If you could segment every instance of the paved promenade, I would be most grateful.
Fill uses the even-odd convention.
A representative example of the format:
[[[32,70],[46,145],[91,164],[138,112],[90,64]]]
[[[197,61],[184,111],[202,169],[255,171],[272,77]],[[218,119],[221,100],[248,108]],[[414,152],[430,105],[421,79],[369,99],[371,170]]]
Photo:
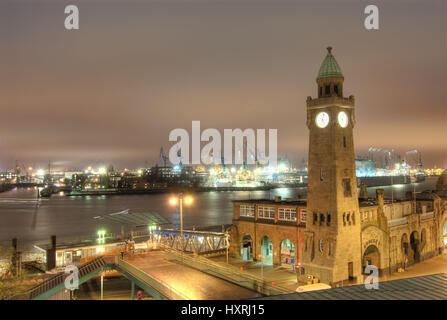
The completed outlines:
[[[162,251],[155,251],[144,254],[138,255],[130,255],[125,257],[125,261],[143,271],[153,278],[160,280],[189,299],[195,300],[230,299],[246,299],[260,297],[258,293],[204,273],[180,264],[166,260]]]

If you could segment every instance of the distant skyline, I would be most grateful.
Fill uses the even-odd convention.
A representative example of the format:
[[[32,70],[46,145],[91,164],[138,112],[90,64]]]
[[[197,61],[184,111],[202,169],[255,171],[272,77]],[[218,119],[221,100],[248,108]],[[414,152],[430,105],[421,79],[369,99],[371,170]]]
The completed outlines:
[[[447,167],[447,4],[445,0],[375,1],[380,11],[380,31],[368,31],[363,27],[364,9],[370,1],[352,0],[328,1],[258,0],[70,1],[80,9],[80,30],[68,31],[64,29],[64,2],[58,1],[28,0],[7,0],[0,3],[1,72],[0,81],[0,169],[12,168],[17,160],[22,165],[46,168],[50,160],[55,168],[112,165],[121,168],[136,168],[161,162],[159,151],[162,146],[167,153],[172,144],[168,140],[169,131],[176,128],[191,130],[191,121],[200,119],[202,128],[278,129],[278,156],[287,156],[297,167],[308,155],[308,130],[306,124],[306,96],[317,96],[316,77],[329,45],[344,74],[344,96],[354,95],[356,99],[355,149],[358,156],[366,156],[369,146],[395,150],[403,156],[406,151],[416,149],[421,152],[425,167]]]

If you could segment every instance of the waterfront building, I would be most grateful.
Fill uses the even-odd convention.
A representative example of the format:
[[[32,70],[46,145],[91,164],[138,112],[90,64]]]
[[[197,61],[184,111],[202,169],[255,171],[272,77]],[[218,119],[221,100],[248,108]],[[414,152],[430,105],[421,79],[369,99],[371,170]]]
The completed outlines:
[[[306,216],[306,202],[302,200],[281,199],[281,197],[276,197],[275,200],[262,199],[252,200],[237,200],[233,201],[234,209],[234,217],[232,231],[232,252],[237,256],[246,261],[258,260],[262,258],[264,265],[281,265],[287,268],[295,268],[296,261],[300,261],[300,254],[303,249],[296,246],[303,245]]]
[[[443,234],[447,234],[447,199],[438,192],[429,191],[417,194],[409,193],[405,200],[385,199],[383,189],[377,190],[376,198],[369,198],[363,194],[360,200],[358,196],[353,135],[355,123],[355,96],[343,97],[344,76],[329,46],[327,55],[322,64],[317,77],[317,98],[307,97],[307,125],[309,129],[308,200],[297,205],[297,220],[291,232],[290,226],[279,223],[279,211],[282,204],[261,210],[263,218],[259,222],[259,207],[246,207],[254,201],[235,202],[232,232],[232,253],[237,256],[241,256],[241,250],[246,244],[248,238],[252,238],[253,260],[259,259],[258,255],[266,240],[271,242],[272,265],[281,265],[280,254],[283,240],[291,238],[296,251],[295,264],[303,281],[311,277],[334,286],[349,282],[353,283],[362,281],[366,265],[373,265],[378,268],[381,275],[393,272],[408,265],[437,255],[444,249]],[[270,223],[265,222],[265,210],[267,210]],[[292,236],[293,230],[297,236]]]

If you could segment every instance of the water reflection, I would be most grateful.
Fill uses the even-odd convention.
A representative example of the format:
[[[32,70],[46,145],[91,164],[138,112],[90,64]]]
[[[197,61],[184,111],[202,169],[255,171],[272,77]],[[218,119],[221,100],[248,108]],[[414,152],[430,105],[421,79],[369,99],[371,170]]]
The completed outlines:
[[[65,237],[95,234],[99,228],[103,228],[110,232],[120,233],[121,226],[110,222],[99,222],[92,217],[107,214],[127,209],[155,211],[173,223],[179,224],[179,213],[177,207],[173,207],[168,204],[171,194],[143,195],[111,195],[79,197],[68,197],[56,194],[48,200],[44,199],[39,206],[20,204],[0,204],[0,242],[17,237],[22,241],[48,239],[53,233],[59,237]],[[307,188],[280,188],[269,191],[237,192],[203,192],[193,194],[194,200],[192,204],[184,207],[184,228],[190,228],[194,225],[199,226],[230,224],[233,217],[233,206],[231,200],[273,198],[280,195],[283,199],[307,195]],[[413,191],[413,185],[397,185],[393,187],[382,187],[385,191],[386,197],[391,198],[392,192],[395,199],[404,198],[407,191]],[[28,199],[36,197],[36,190],[14,189],[14,190],[0,194],[0,198],[15,198]],[[437,178],[429,178],[424,182],[415,184],[416,192],[434,188]],[[376,188],[368,188],[369,196],[374,197]]]

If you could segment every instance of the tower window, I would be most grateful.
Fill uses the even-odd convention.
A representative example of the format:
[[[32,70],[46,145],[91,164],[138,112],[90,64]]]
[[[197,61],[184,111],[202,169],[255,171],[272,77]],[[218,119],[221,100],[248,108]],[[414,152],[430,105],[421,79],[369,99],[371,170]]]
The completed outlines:
[[[347,214],[343,213],[343,224],[345,227],[346,223],[346,215]]]
[[[320,97],[323,95],[323,91],[322,93],[323,89],[322,91],[323,87],[319,87],[319,95]]]
[[[339,91],[338,93],[338,85],[334,85],[334,91],[338,96]]]
[[[320,226],[324,225],[324,223],[325,219],[324,214],[320,214]]]
[[[324,169],[320,168],[320,181],[323,181],[323,170]]]
[[[330,94],[330,87],[331,86],[327,85],[325,87],[325,94],[328,95]]]
[[[352,215],[352,222],[354,226],[355,224],[355,212],[353,212]]]
[[[313,213],[313,224],[315,225],[318,219],[318,215],[315,213]]]
[[[351,190],[351,188],[350,179],[343,179],[342,181],[344,193],[345,198],[346,197],[350,197],[352,195]]]
[[[331,220],[331,214],[327,214],[327,226],[330,226]]]
[[[346,138],[344,135],[343,140],[343,145],[345,149],[346,147]]]

